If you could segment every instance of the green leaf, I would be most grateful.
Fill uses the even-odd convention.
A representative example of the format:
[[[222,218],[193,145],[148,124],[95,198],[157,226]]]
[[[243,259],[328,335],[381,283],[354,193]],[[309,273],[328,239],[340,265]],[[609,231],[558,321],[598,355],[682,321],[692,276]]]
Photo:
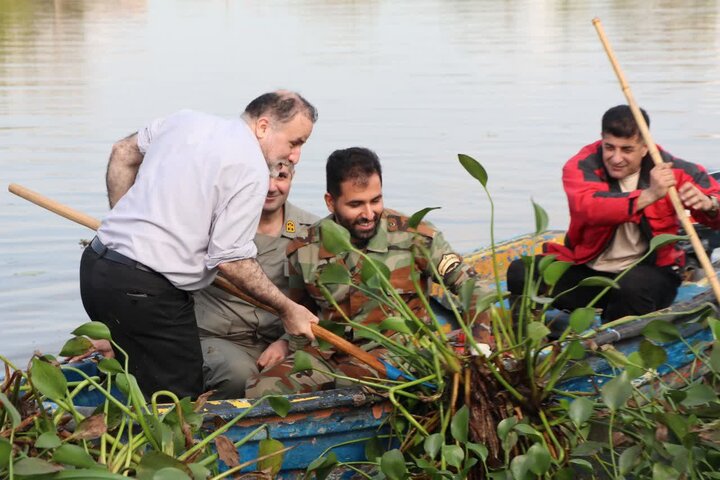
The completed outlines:
[[[544,256],[539,260],[537,268],[539,273],[542,274],[549,265],[556,261],[556,255],[552,254],[550,255],[546,255]]]
[[[86,337],[78,336],[79,337],[74,337],[67,341],[60,351],[60,355],[66,357],[71,357],[84,354],[93,348],[92,342]]]
[[[187,475],[191,473],[189,469],[180,461],[164,453],[155,451],[150,451],[143,455],[136,469],[136,475],[139,480],[152,480],[155,474],[162,469],[170,468],[182,471]]]
[[[527,455],[516,455],[512,460],[510,464],[510,469],[515,480],[524,480],[526,477],[530,467],[529,462]]]
[[[591,307],[576,308],[570,315],[569,322],[572,329],[575,333],[581,333],[589,329],[595,319],[595,309]]]
[[[575,363],[562,374],[561,380],[566,380],[571,378],[584,377],[590,376],[596,373],[588,363],[584,361],[580,361]]]
[[[718,397],[714,390],[708,385],[700,383],[695,383],[685,390],[687,397],[681,402],[684,407],[692,407],[717,401]]]
[[[465,444],[468,440],[469,418],[469,411],[467,406],[463,405],[456,413],[452,419],[451,426],[451,433],[453,438],[459,442]]]
[[[35,447],[41,449],[46,449],[59,447],[62,443],[59,437],[53,432],[45,432],[40,435],[35,442]]]
[[[600,287],[604,288],[608,287],[618,289],[620,288],[618,284],[612,279],[607,277],[599,276],[594,276],[590,277],[586,277],[578,283],[578,287]]]
[[[476,457],[480,459],[483,463],[487,460],[489,453],[488,449],[485,445],[470,442],[465,445],[469,451],[474,453]]]
[[[708,324],[711,329],[713,336],[716,341],[720,340],[720,320],[712,317],[708,318]]]
[[[586,348],[582,341],[577,340],[573,340],[568,344],[567,349],[570,360],[580,360],[586,357]]]
[[[414,333],[408,324],[407,320],[401,317],[388,317],[380,323],[380,330],[384,331],[389,330],[401,333],[410,334]]]
[[[716,372],[720,372],[720,343],[716,340],[713,345],[711,354],[710,355],[710,365],[712,369]]]
[[[315,472],[315,478],[318,480],[324,480],[337,463],[337,458],[335,452],[330,452],[327,456],[318,458],[309,464],[306,470],[306,474],[310,476],[310,473]]]
[[[540,443],[536,443],[528,449],[526,454],[528,461],[530,470],[537,475],[542,475],[550,469],[551,461],[551,457],[547,448]]]
[[[542,273],[543,280],[547,285],[552,286],[556,285],[559,280],[566,271],[572,266],[571,262],[556,261],[547,266]]]
[[[350,234],[347,229],[346,229],[330,219],[325,219],[320,222],[321,239],[323,248],[329,252],[336,255],[352,250],[352,245],[350,239]]]
[[[55,473],[48,477],[44,475],[43,476],[33,477],[39,480],[47,480],[48,478],[54,480],[127,480],[128,477],[101,469],[96,466],[92,468],[66,469]]]
[[[576,426],[581,427],[586,422],[587,422],[593,413],[594,409],[594,403],[587,398],[579,397],[572,401],[569,407],[568,414],[570,418],[575,424]]]
[[[460,469],[464,458],[464,452],[462,448],[458,445],[443,445],[441,448],[441,454],[447,463],[452,466]]]
[[[361,269],[361,282],[372,288],[382,288],[383,284],[380,279],[389,279],[391,274],[389,268],[385,264],[367,257],[363,262]]]
[[[101,339],[110,340],[111,336],[109,328],[101,322],[92,321],[84,324],[80,326],[73,330],[72,334],[78,336],[82,336],[84,335],[92,339],[96,340]]]
[[[419,224],[428,213],[433,210],[439,209],[442,207],[426,207],[416,212],[411,215],[408,221],[408,226],[413,229],[416,229]]]
[[[630,473],[634,467],[638,464],[641,459],[642,447],[639,445],[635,445],[630,447],[623,451],[619,458],[618,464],[619,466],[620,472],[622,475],[626,475]]]
[[[270,406],[277,415],[281,417],[286,417],[290,410],[291,406],[289,400],[284,396],[276,395],[278,396],[272,396],[268,398],[268,402]]]
[[[531,340],[536,342],[541,340],[545,337],[550,333],[550,329],[541,322],[536,321],[530,322],[527,326],[527,335]]]
[[[535,437],[539,439],[543,438],[542,436],[536,429],[529,425],[524,423],[519,423],[513,428],[518,432],[524,436],[531,437]]]
[[[676,480],[680,478],[680,473],[671,466],[656,462],[653,466],[652,480]]]
[[[293,368],[290,373],[296,373],[308,371],[313,369],[312,364],[312,356],[303,350],[299,350],[294,353],[294,364]]]
[[[571,464],[576,465],[580,467],[589,472],[593,472],[594,468],[592,464],[588,461],[583,459],[579,459],[575,458],[577,459],[572,459],[568,462]]]
[[[617,368],[623,368],[627,366],[628,360],[626,356],[621,352],[616,349],[610,345],[609,347],[602,351],[602,356],[613,366]]]
[[[152,477],[152,480],[191,480],[190,476],[182,470],[172,467],[166,467],[156,471]]]
[[[632,387],[627,372],[622,372],[620,375],[612,379],[602,386],[601,391],[601,395],[604,402],[611,411],[615,411],[624,405],[631,396],[632,394]]]
[[[399,449],[394,449],[387,452],[381,457],[380,464],[381,470],[389,480],[403,480],[408,477],[408,473],[403,455]]]
[[[119,374],[124,372],[123,368],[117,360],[113,358],[102,358],[98,363],[98,369],[102,372],[108,374]]]
[[[433,434],[425,438],[424,443],[424,450],[428,455],[430,459],[434,459],[441,448],[444,444],[444,440],[442,435],[438,433]]]
[[[48,474],[59,471],[64,469],[61,465],[56,465],[36,457],[25,457],[14,463],[13,467],[15,475],[22,475],[26,476]]]
[[[488,179],[487,173],[480,163],[473,158],[467,155],[463,154],[458,154],[458,158],[461,164],[469,174],[479,181],[483,187],[486,187]]]
[[[602,451],[604,444],[594,441],[586,441],[581,443],[580,443],[572,450],[571,454],[574,456],[593,456]]]
[[[12,446],[8,440],[0,437],[0,470],[5,469],[9,465],[10,457],[12,450]]]
[[[668,322],[660,320],[653,320],[645,326],[642,332],[645,337],[656,342],[663,343],[668,343],[681,338],[677,328],[672,324]]]
[[[687,415],[682,415],[674,413],[659,413],[655,415],[657,421],[667,426],[678,439],[683,440],[689,431],[691,422]]]
[[[6,395],[0,392],[0,407],[8,413],[10,419],[11,425],[14,428],[18,426],[21,422],[21,416],[19,412]]]
[[[56,401],[64,399],[67,393],[67,381],[60,368],[40,360],[37,357],[32,359],[32,364],[30,370],[30,377],[33,385],[44,395],[50,399]]]
[[[498,425],[497,430],[498,436],[500,440],[504,440],[518,422],[517,417],[513,416],[505,419],[501,421]]]
[[[328,285],[333,284],[347,285],[351,283],[350,275],[346,267],[337,263],[332,263],[323,267],[318,279],[319,283]]]
[[[276,453],[284,449],[284,445],[280,441],[270,438],[260,440],[259,445],[259,456],[274,454],[276,454],[257,463],[260,470],[269,470],[272,477],[275,477],[280,470],[283,460],[284,455]]]
[[[89,468],[97,465],[89,453],[85,451],[85,449],[76,445],[66,443],[56,449],[52,457],[52,461],[58,463],[69,465],[82,468]]]
[[[204,466],[200,464],[196,463],[192,463],[187,465],[190,470],[192,474],[193,480],[205,480],[210,477],[211,471]]]
[[[664,364],[667,359],[667,355],[665,349],[654,344],[645,339],[643,339],[640,343],[638,351],[644,367],[651,369],[655,369]]]
[[[628,378],[633,379],[637,378],[643,375],[646,369],[639,351],[635,351],[630,353],[627,358],[628,362],[625,368],[628,375]]]
[[[547,212],[538,204],[536,202],[532,201],[534,211],[535,221],[535,234],[537,235],[547,230],[548,225],[549,221]]]
[[[373,436],[368,439],[365,443],[365,452],[366,460],[370,462],[375,462],[381,457],[385,450],[385,449],[380,440],[377,436]]]
[[[652,238],[649,244],[649,251],[653,251],[661,247],[671,243],[684,240],[688,240],[690,238],[688,236],[667,234],[660,234]]]

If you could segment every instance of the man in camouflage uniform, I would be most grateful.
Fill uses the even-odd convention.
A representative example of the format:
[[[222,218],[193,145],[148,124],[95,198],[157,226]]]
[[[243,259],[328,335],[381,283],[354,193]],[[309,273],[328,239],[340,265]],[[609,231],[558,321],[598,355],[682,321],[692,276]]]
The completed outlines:
[[[264,368],[279,362],[288,355],[288,343],[280,319],[275,315],[254,306],[214,286],[194,293],[196,315],[203,355],[205,384],[207,390],[216,390],[214,399],[240,398],[244,397],[246,380]],[[271,177],[257,232],[254,238],[258,251],[256,259],[271,282],[286,294],[288,289],[286,247],[298,235],[304,236],[309,225],[319,218],[287,202],[294,172],[292,163],[285,163],[276,178]]]
[[[333,152],[326,163],[327,191],[325,198],[331,219],[348,230],[354,246],[389,268],[391,284],[419,319],[428,320],[428,313],[416,292],[410,272],[418,271],[422,289],[427,292],[432,278],[432,265],[436,268],[446,286],[455,293],[465,281],[475,277],[475,272],[453,251],[440,232],[424,222],[414,229],[408,226],[408,217],[383,207],[381,164],[373,151],[357,147]],[[353,285],[331,284],[324,285],[343,312],[353,321],[364,324],[378,324],[395,313],[387,306],[367,296],[355,286],[360,283],[363,259],[355,253],[332,254],[322,247],[320,224],[316,222],[308,231],[306,237],[297,237],[288,248],[290,272],[290,298],[308,307],[311,311],[318,310],[320,321],[343,321],[343,317],[323,295],[317,279],[328,265],[340,264],[349,271]],[[324,374],[330,372],[352,378],[377,377],[378,373],[354,358],[340,352],[308,346],[304,350],[312,355],[313,370],[300,373],[291,373],[294,363],[294,356],[248,380],[246,394],[250,399],[270,393],[299,393],[348,386],[353,382]],[[352,329],[346,329],[346,337],[356,345],[369,350],[372,355],[383,356],[385,348],[372,348],[366,338],[354,338]],[[429,251],[429,259],[420,252],[420,246]],[[482,294],[480,286],[475,284],[475,295]]]

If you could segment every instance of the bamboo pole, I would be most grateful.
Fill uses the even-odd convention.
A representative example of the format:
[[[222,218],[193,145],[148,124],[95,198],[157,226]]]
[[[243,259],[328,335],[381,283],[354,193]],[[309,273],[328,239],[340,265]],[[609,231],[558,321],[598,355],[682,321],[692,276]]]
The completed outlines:
[[[35,204],[61,216],[96,231],[100,226],[100,221],[92,217],[51,199],[43,195],[18,184],[11,183],[7,188],[10,192]],[[374,369],[381,375],[386,376],[387,372],[386,366],[375,357],[346,340],[338,336],[326,329],[316,324],[311,324],[312,331],[315,336],[329,343],[339,350],[354,357]],[[227,292],[256,307],[277,315],[277,311],[271,307],[260,302],[249,296],[224,277],[216,277],[213,285]]]
[[[651,157],[656,165],[661,165],[663,161],[642,114],[636,102],[611,46],[606,36],[599,18],[594,18],[592,22],[618,79],[629,106],[639,128],[642,137],[649,150]],[[720,305],[720,286],[714,269],[707,255],[700,239],[692,223],[686,213],[678,194],[677,189],[673,186],[668,191],[671,202],[682,225],[689,238],[696,255],[706,275],[718,302]]]

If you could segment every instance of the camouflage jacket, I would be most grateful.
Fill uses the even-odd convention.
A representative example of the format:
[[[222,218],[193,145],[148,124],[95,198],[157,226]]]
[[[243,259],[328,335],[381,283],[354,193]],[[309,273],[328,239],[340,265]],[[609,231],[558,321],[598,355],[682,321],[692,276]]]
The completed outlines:
[[[427,312],[417,294],[410,275],[412,270],[419,271],[422,290],[426,294],[433,275],[431,266],[418,247],[423,246],[429,251],[431,260],[442,277],[445,284],[455,293],[464,282],[476,275],[471,267],[462,262],[462,258],[453,251],[440,232],[427,223],[422,223],[415,229],[408,227],[408,217],[386,208],[382,215],[376,235],[371,238],[364,250],[369,257],[386,265],[390,271],[390,280],[395,289],[420,319],[427,319]],[[316,305],[320,320],[341,320],[342,317],[324,297],[318,285],[318,278],[327,265],[338,263],[346,267],[352,277],[352,285],[326,284],[331,295],[348,317],[357,322],[365,324],[379,323],[393,313],[387,306],[367,296],[355,286],[359,283],[364,259],[355,253],[335,255],[322,248],[319,222],[309,228],[306,238],[297,237],[288,245],[289,268],[289,294],[290,298],[311,308]]]

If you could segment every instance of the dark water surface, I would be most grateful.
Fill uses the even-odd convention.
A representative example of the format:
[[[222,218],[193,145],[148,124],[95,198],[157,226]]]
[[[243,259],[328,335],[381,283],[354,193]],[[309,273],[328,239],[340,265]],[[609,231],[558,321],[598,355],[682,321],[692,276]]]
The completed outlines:
[[[598,136],[600,115],[609,107],[625,101],[590,21],[599,15],[638,100],[650,112],[655,140],[677,156],[720,168],[720,1],[576,1],[490,0],[298,1],[125,0],[83,1],[0,0],[0,353],[22,362],[36,349],[55,354],[74,326],[86,321],[78,286],[79,240],[93,237],[91,231],[47,212],[5,191],[7,183],[17,182],[100,219],[107,211],[103,175],[111,143],[155,118],[185,107],[229,116],[236,115],[253,96],[280,87],[299,90],[318,107],[321,117],[303,155],[291,199],[318,214],[323,214],[324,160],[333,149],[356,145],[373,147],[383,160],[386,205],[410,213],[427,206],[443,207],[429,216],[461,253],[489,243],[489,205],[478,184],[464,173],[456,159],[457,152],[472,155],[486,166],[497,211],[496,238],[508,238],[533,228],[531,198],[548,209],[553,227],[566,227],[567,209],[559,172],[566,159]]]

